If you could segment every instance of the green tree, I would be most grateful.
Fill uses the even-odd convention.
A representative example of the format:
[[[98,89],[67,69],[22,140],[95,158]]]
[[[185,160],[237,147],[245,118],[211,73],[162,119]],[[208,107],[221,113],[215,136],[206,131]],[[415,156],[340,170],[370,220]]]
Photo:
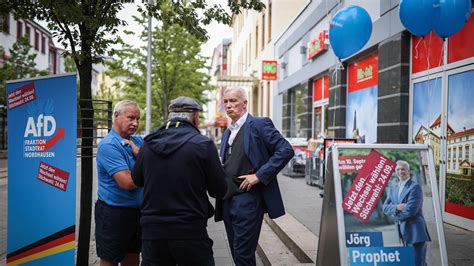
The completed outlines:
[[[206,101],[202,91],[213,89],[208,85],[210,77],[207,73],[206,58],[199,55],[200,49],[202,42],[192,35],[184,28],[178,25],[167,25],[161,24],[154,28],[152,34],[153,38],[152,45],[153,49],[152,60],[152,127],[158,126],[166,119],[168,112],[168,106],[171,100],[182,95],[195,98],[202,102]],[[146,93],[144,89],[146,86],[146,65],[147,47],[134,48],[129,45],[124,43],[121,51],[117,53],[117,60],[109,63],[109,70],[107,74],[113,77],[124,76],[128,78],[125,82],[125,98],[137,100],[141,107],[145,107],[146,103]],[[137,19],[144,28],[141,37],[146,40],[147,36],[147,30],[146,21]],[[141,126],[145,125],[141,122]]]
[[[5,59],[3,67],[0,68],[0,104],[5,104],[5,86],[6,88],[5,80],[12,80],[49,74],[49,71],[45,70],[37,70],[35,60],[37,55],[32,51],[29,41],[26,37],[22,37],[17,39],[17,40],[9,50],[9,55],[7,58],[4,48],[0,46],[0,57]]]
[[[11,12],[17,17],[48,21],[48,27],[56,38],[74,59],[79,74],[80,84],[80,113],[82,122],[81,173],[81,204],[79,224],[80,224],[78,242],[77,265],[88,265],[88,254],[89,250],[92,197],[93,155],[92,142],[93,138],[93,116],[91,83],[92,77],[92,63],[101,61],[108,52],[114,52],[109,47],[117,42],[117,35],[119,27],[126,24],[122,18],[117,17],[118,11],[123,8],[122,1],[112,0],[84,0],[80,1],[60,0],[2,0],[0,4],[0,15]],[[214,20],[225,23],[230,24],[231,16],[219,5],[208,5],[205,0],[157,0],[151,5],[146,4],[145,9],[140,9],[145,17],[149,14],[163,22],[161,8],[163,4],[171,3],[171,7],[176,15],[172,17],[164,17],[169,25],[178,24],[183,26],[193,35],[202,40],[207,39],[207,34],[202,24],[208,24]],[[261,10],[265,5],[258,0],[243,0],[239,1],[227,1],[231,13],[239,14],[242,8],[250,8]]]

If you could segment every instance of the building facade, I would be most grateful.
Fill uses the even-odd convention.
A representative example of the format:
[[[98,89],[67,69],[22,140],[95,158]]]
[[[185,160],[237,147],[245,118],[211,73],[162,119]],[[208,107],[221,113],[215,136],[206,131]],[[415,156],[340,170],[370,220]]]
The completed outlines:
[[[0,33],[0,44],[5,50],[7,58],[9,55],[9,50],[17,40],[19,37],[27,37],[30,41],[33,52],[37,55],[35,59],[36,67],[39,70],[47,70],[52,74],[56,74],[61,73],[61,63],[62,57],[57,48],[55,47],[51,33],[45,28],[36,22],[24,19],[20,19],[16,20],[12,14],[8,14],[0,18],[0,23],[2,23],[2,30]]]
[[[422,39],[411,35],[403,26],[399,18],[399,1],[383,0],[352,1],[328,0],[324,1],[312,1],[296,18],[291,25],[275,42],[275,55],[280,65],[277,85],[274,94],[274,106],[282,105],[281,114],[273,107],[275,123],[279,123],[286,137],[302,137],[307,139],[324,137],[355,138],[362,143],[425,143],[432,147],[438,172],[445,221],[474,231],[474,190],[474,178],[472,174],[472,149],[470,129],[474,128],[474,108],[469,102],[474,96],[474,15],[466,24],[462,30],[444,41],[432,33]],[[337,11],[349,5],[358,5],[368,11],[372,21],[372,33],[368,42],[359,52],[339,62],[333,52],[327,39],[330,21]],[[470,196],[459,198],[458,190]]]
[[[249,105],[249,112],[257,116],[262,116],[273,117],[274,110],[273,95],[275,81],[265,80],[262,76],[262,61],[277,60],[274,56],[274,47],[275,41],[290,24],[301,10],[308,4],[309,0],[294,0],[290,1],[282,0],[264,0],[266,8],[260,12],[252,10],[244,10],[239,14],[234,14],[232,20],[233,36],[231,45],[227,57],[229,61],[229,77],[221,82],[226,86],[236,86],[243,87],[248,91]]]

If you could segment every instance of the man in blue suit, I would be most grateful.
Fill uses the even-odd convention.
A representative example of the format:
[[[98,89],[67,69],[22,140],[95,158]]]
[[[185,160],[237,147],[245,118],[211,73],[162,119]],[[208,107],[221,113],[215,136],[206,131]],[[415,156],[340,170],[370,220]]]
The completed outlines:
[[[398,225],[400,236],[405,246],[412,246],[414,249],[415,261],[415,265],[426,265],[426,261],[427,241],[431,241],[423,215],[422,211],[423,203],[423,193],[420,185],[410,179],[410,165],[405,161],[399,160],[395,170],[399,180],[397,184],[392,186],[389,190],[389,194],[383,206],[383,212],[388,215],[394,218]]]
[[[247,111],[247,96],[245,90],[241,88],[229,88],[224,93],[224,101],[226,112],[232,121],[222,138],[220,157],[227,175],[230,193],[222,200],[216,200],[216,221],[224,220],[225,226],[232,255],[236,265],[256,265],[255,254],[264,214],[266,211],[272,220],[285,214],[283,203],[276,176],[294,155],[292,147],[274,126],[270,118],[259,118],[251,116]]]

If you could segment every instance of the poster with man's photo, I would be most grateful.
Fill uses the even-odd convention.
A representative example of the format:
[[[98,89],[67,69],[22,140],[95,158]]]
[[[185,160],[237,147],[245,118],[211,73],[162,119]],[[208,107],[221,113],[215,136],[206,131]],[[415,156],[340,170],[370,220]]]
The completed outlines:
[[[344,238],[345,242],[346,258],[348,265],[441,265],[445,258],[444,234],[442,229],[441,214],[432,160],[427,146],[418,145],[418,149],[409,148],[410,145],[401,145],[397,148],[392,145],[351,145],[343,144],[336,148],[333,158],[337,158],[337,164],[334,162],[335,181],[340,188],[341,193],[339,194],[343,220],[343,232],[339,232],[339,239]]]

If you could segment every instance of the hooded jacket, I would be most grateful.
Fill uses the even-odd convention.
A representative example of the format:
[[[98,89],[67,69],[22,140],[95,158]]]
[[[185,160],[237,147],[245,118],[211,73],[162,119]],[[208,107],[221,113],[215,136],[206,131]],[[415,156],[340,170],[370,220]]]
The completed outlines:
[[[141,148],[136,162],[132,172],[132,177],[135,184],[144,187],[144,197],[141,209],[141,224],[143,232],[142,239],[179,239],[202,238],[207,237],[207,220],[214,215],[214,209],[209,200],[207,193],[213,198],[221,198],[225,195],[227,187],[225,179],[225,173],[221,165],[214,143],[208,138],[200,134],[199,130],[191,123],[182,119],[173,119],[163,125],[155,132],[147,136]]]

